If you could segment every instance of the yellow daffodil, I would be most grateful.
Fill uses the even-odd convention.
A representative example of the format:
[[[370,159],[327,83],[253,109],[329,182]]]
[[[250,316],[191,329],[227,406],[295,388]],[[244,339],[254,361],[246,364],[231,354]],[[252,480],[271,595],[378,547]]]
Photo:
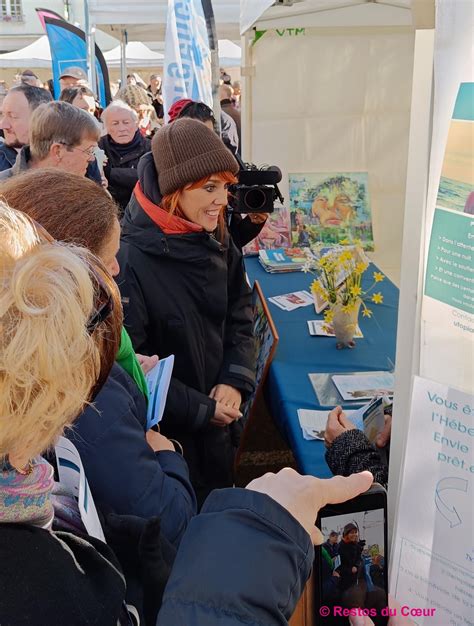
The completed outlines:
[[[365,317],[370,318],[372,315],[372,311],[366,307],[365,306],[362,312],[362,315]]]
[[[380,272],[374,272],[373,275],[374,280],[376,283],[384,280],[384,275]]]
[[[333,321],[334,313],[332,309],[326,309],[324,312],[324,321],[329,324],[330,323]]]
[[[372,302],[376,303],[374,304],[379,304],[383,303],[383,296],[381,292],[377,292],[379,293],[374,293],[371,298]]]
[[[339,240],[339,245],[349,245],[350,243],[348,238],[345,238],[340,241]]]
[[[350,251],[348,249],[340,254],[339,259],[340,263],[344,263],[351,262],[353,259],[353,257]]]
[[[355,267],[355,270],[357,274],[361,274],[367,269],[368,265],[362,262],[358,262]]]
[[[361,287],[357,285],[355,285],[350,288],[350,293],[353,297],[357,297],[361,295],[362,291]]]

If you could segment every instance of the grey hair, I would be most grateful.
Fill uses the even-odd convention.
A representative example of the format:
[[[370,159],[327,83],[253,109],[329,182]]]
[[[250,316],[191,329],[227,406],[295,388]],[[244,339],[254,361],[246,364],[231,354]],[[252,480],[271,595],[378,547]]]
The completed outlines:
[[[105,108],[101,116],[101,120],[107,128],[107,122],[106,118],[109,112],[118,111],[127,111],[135,122],[138,123],[139,118],[135,110],[131,107],[125,102],[121,100],[114,100]]]
[[[32,158],[40,161],[46,158],[49,154],[51,146],[56,142],[71,147],[78,146],[85,137],[90,138],[95,141],[100,140],[100,128],[95,119],[88,113],[66,102],[54,101],[39,106],[32,114],[30,125],[30,149]]]

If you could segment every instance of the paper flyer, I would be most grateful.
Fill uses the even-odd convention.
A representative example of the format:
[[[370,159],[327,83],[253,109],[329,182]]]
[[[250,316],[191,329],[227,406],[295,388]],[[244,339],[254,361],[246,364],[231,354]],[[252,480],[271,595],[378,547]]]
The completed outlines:
[[[168,391],[174,364],[174,354],[160,360],[145,376],[149,391],[149,398],[147,414],[147,430],[161,421],[164,411]]]
[[[103,532],[92,495],[88,483],[79,453],[74,444],[64,437],[60,437],[55,447],[58,471],[60,483],[66,487],[77,498],[80,515],[88,534],[104,542],[105,538]]]
[[[344,400],[370,400],[376,396],[393,396],[394,382],[394,377],[391,372],[383,371],[374,371],[360,374],[338,375],[334,375],[332,378],[335,385]]]
[[[474,492],[473,488],[474,468],[473,444],[474,440],[474,396],[437,382],[415,377],[412,398],[404,468],[402,473],[400,497],[394,536],[390,588],[399,603],[431,610],[431,615],[410,617],[419,626],[468,626],[474,624],[474,565],[473,514]]]

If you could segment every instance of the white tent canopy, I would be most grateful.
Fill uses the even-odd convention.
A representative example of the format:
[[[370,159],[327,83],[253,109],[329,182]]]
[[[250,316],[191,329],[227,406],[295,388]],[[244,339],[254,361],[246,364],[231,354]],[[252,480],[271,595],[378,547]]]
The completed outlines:
[[[164,57],[161,53],[153,51],[141,42],[132,41],[127,43],[126,48],[126,53],[127,67],[147,68],[162,67]],[[107,64],[110,68],[119,68],[121,65],[121,47],[120,45],[103,54]]]
[[[292,5],[280,5],[274,6],[274,0],[241,0],[240,26],[241,34],[256,25],[258,29],[286,27],[284,28],[323,26],[343,27],[397,25],[410,25],[412,21],[411,8],[412,0],[294,0]]]
[[[29,45],[18,50],[0,55],[0,68],[28,68],[51,69],[51,56],[49,44],[47,36],[43,35]]]
[[[129,39],[144,41],[164,41],[167,16],[168,0],[142,0],[132,3],[128,0],[89,0],[89,7],[91,22],[117,37],[123,29],[127,30]],[[218,37],[234,40],[239,39],[239,26],[240,0],[212,0]]]

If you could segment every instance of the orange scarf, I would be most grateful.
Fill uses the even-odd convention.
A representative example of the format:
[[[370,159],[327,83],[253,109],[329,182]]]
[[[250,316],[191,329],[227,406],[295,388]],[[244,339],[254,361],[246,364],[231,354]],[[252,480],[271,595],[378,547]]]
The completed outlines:
[[[169,213],[149,200],[145,195],[142,190],[138,181],[133,191],[138,202],[144,211],[148,216],[165,234],[169,235],[186,234],[199,232],[203,232],[204,229],[200,226],[178,216]]]

